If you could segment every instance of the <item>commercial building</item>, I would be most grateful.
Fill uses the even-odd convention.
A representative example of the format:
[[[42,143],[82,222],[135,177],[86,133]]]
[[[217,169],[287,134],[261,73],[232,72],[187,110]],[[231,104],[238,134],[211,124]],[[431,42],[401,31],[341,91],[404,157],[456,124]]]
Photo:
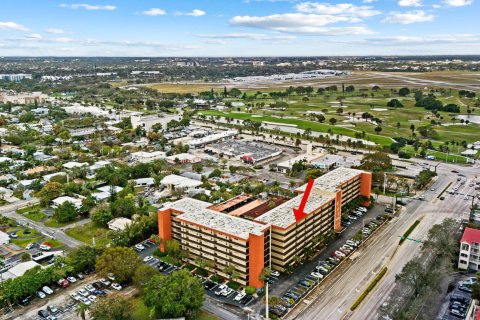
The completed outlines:
[[[166,154],[165,152],[157,151],[150,152],[138,151],[140,152],[135,152],[130,154],[130,160],[131,162],[140,163],[148,163],[157,160],[165,159],[166,158]]]
[[[480,262],[480,230],[475,229],[466,227],[460,242],[460,249],[458,265],[458,269],[465,270],[469,270],[478,271]]]
[[[33,93],[29,93],[7,94],[0,94],[0,103],[5,103],[5,104],[9,102],[13,104],[23,105],[26,104],[34,104],[36,103],[41,104],[45,102],[48,98],[48,95],[44,94],[40,92],[34,92]]]
[[[213,205],[205,202],[187,198],[182,199],[159,210],[159,237],[164,240],[177,240],[188,254],[189,263],[198,265],[198,258],[212,262],[212,266],[210,271],[225,278],[230,278],[223,270],[226,265],[233,265],[240,276],[235,280],[242,284],[248,284],[258,288],[264,285],[258,278],[264,267],[268,266],[276,270],[283,271],[294,265],[298,259],[308,255],[327,237],[343,230],[341,223],[342,206],[355,199],[361,199],[366,206],[370,197],[371,183],[371,173],[347,168],[340,168],[316,179],[305,208],[307,217],[297,222],[292,210],[299,207],[306,186],[297,189],[297,196],[285,202],[281,201],[273,202],[272,208],[265,209],[271,205],[260,199],[255,199],[250,195],[241,195],[220,204]],[[262,211],[259,215],[254,213],[260,206]]]

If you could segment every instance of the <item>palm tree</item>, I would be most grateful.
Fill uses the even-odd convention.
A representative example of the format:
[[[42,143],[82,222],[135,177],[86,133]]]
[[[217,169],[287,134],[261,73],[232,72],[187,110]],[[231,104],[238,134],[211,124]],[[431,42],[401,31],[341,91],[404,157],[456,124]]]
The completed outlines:
[[[89,308],[89,306],[82,302],[78,304],[76,310],[76,315],[80,317],[81,317],[82,320],[85,320],[86,318],[86,312]]]

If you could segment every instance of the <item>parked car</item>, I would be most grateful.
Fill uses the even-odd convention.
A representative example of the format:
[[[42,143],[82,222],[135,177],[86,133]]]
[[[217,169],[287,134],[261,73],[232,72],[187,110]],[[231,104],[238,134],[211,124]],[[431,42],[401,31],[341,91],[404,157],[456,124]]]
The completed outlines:
[[[91,305],[91,301],[87,298],[86,297],[82,297],[81,299],[81,303],[82,302],[88,306]]]
[[[235,301],[239,301],[245,297],[246,293],[245,292],[241,292],[237,294],[234,299]]]
[[[45,293],[41,291],[37,291],[36,294],[37,297],[41,299],[43,299],[47,296],[46,295]]]
[[[145,247],[141,244],[136,244],[135,247],[136,250],[141,251],[145,250]]]
[[[213,289],[214,286],[215,288],[216,283],[212,281],[208,280],[204,283],[204,287],[205,289],[211,291],[209,290]]]
[[[75,293],[71,293],[70,296],[72,299],[78,302],[81,301],[81,296],[74,292]]]
[[[89,292],[94,292],[96,290],[94,286],[90,284],[86,286],[85,289]]]
[[[272,270],[270,274],[273,276],[278,277],[280,276],[280,272],[275,270]]]
[[[97,298],[96,297],[95,295],[92,295],[88,296],[88,298],[91,302],[95,302]]]
[[[103,278],[99,280],[103,285],[108,287],[111,283],[111,282],[104,278]]]
[[[49,315],[48,311],[43,309],[39,310],[38,313],[39,317],[43,319],[47,319],[47,318]]]
[[[64,279],[60,279],[58,282],[59,286],[62,286],[60,287],[65,288],[69,286],[70,284],[68,280]]]
[[[20,303],[22,306],[26,306],[29,305],[29,304],[31,300],[31,296],[28,296],[24,298],[20,301]]]
[[[42,291],[48,295],[49,295],[53,294],[53,290],[47,286],[44,286],[42,289]]]
[[[340,258],[345,258],[345,254],[339,251],[335,251],[334,254],[336,256]]]
[[[78,279],[83,280],[84,279],[84,275],[82,273],[78,273],[77,276]]]
[[[297,294],[290,291],[288,292],[284,295],[290,298],[294,299],[295,303],[296,302],[300,299],[300,296]]]
[[[51,247],[47,245],[43,244],[39,246],[40,250],[45,251],[50,251],[51,249]]]
[[[121,285],[117,283],[113,283],[111,286],[112,288],[118,291],[122,290],[122,286]]]
[[[32,243],[28,244],[25,248],[27,250],[29,250],[33,248],[34,247],[34,243]]]
[[[47,308],[47,310],[53,314],[55,314],[59,312],[59,311],[56,305],[52,304],[53,305],[49,305]]]
[[[148,262],[152,260],[154,258],[151,256],[146,256],[143,260],[144,262]]]
[[[227,288],[223,290],[222,295],[223,296],[229,296],[233,291],[233,289],[229,288]]]
[[[226,288],[226,286],[222,284],[223,285],[218,286],[217,291],[215,291],[215,295],[220,296]]]
[[[347,240],[346,243],[347,245],[353,248],[356,248],[357,246],[357,244],[351,240]]]
[[[317,272],[313,272],[312,271],[311,276],[316,278],[321,279],[323,278],[323,275]]]
[[[103,290],[97,290],[93,293],[96,295],[103,295],[101,296],[108,294]]]
[[[82,296],[85,297],[89,295],[87,294],[89,294],[87,290],[83,289],[81,289],[77,292]]]
[[[78,280],[74,277],[72,276],[68,276],[70,277],[67,277],[67,279],[70,283],[74,283]]]

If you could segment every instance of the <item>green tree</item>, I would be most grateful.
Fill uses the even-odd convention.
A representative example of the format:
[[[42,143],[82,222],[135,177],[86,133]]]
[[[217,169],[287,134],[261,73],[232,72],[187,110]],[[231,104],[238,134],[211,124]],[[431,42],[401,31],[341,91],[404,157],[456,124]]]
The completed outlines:
[[[110,207],[112,215],[115,217],[123,217],[130,218],[136,211],[135,207],[135,203],[133,199],[125,198],[120,198],[111,203]]]
[[[133,249],[126,247],[111,247],[106,249],[104,253],[99,257],[96,263],[96,272],[105,277],[110,273],[112,273],[118,282],[130,281],[132,278],[137,268],[141,263],[136,253]]]
[[[57,220],[58,222],[63,223],[72,221],[78,216],[78,212],[74,204],[68,201],[67,201],[57,207],[53,215],[53,218]]]
[[[95,267],[96,262],[98,258],[102,253],[102,249],[91,246],[85,245],[79,247],[73,248],[68,254],[66,258],[66,263],[70,266],[77,272],[81,272],[88,269]]]
[[[335,118],[330,118],[329,121],[331,125],[335,125],[337,121],[337,119]]]
[[[43,206],[48,206],[52,200],[62,195],[62,186],[60,183],[56,182],[50,182],[46,184],[45,184],[41,190],[37,193],[37,197],[40,198],[40,201]]]
[[[98,226],[102,227],[106,227],[109,221],[113,220],[113,216],[109,208],[105,206],[101,206],[103,207],[98,208],[92,212],[91,217],[92,221]]]
[[[116,294],[118,295],[108,295],[106,298],[100,299],[92,305],[89,312],[92,319],[99,320],[129,320],[133,319],[132,315],[133,309],[132,303],[130,299],[126,297]]]
[[[134,284],[139,290],[143,290],[144,287],[150,280],[152,278],[156,275],[158,275],[158,271],[154,268],[150,266],[145,264],[141,264],[135,271],[135,272],[132,279]]]
[[[201,308],[204,298],[204,290],[201,281],[185,269],[174,272],[168,276],[160,275],[154,276],[144,289],[144,300],[146,305],[151,308],[154,308],[156,316],[162,318],[170,318],[185,317],[188,319],[193,319]]]
[[[82,302],[80,302],[77,306],[75,310],[77,316],[81,317],[82,320],[85,320],[86,318],[86,313],[89,309],[89,306]]]
[[[405,88],[401,88],[398,92],[399,95],[402,96],[408,96],[410,94],[410,90],[408,88],[404,87]]]

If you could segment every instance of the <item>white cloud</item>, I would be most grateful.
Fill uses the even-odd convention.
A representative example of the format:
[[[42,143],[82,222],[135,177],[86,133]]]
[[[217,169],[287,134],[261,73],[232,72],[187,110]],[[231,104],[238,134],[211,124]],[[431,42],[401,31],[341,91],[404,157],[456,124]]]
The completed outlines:
[[[371,6],[357,6],[352,4],[344,3],[339,4],[319,3],[309,2],[305,2],[296,5],[295,7],[297,11],[305,13],[309,13],[331,15],[337,15],[353,17],[365,18],[381,14],[381,11],[376,10]]]
[[[256,33],[228,33],[226,34],[197,34],[197,37],[203,38],[214,39],[240,39],[261,40],[265,41],[274,40],[289,40],[296,39],[296,36],[290,35],[271,35]]]
[[[348,17],[333,15],[304,14],[300,13],[288,13],[286,14],[277,14],[266,16],[239,16],[233,17],[229,22],[234,25],[259,28],[261,29],[274,30],[279,32],[292,33],[297,33],[311,35],[346,35],[350,34],[354,35],[363,34],[369,34],[373,32],[368,28],[363,26],[345,27],[337,27],[325,28],[326,25],[342,22],[354,22],[357,20]]]
[[[470,5],[475,1],[473,0],[444,0],[443,3],[449,6],[454,7],[460,7]]]
[[[435,17],[434,15],[428,14],[422,10],[414,10],[416,11],[402,12],[404,13],[398,12],[391,12],[386,18],[381,21],[385,23],[400,24],[409,24],[421,22],[427,22],[434,21]]]
[[[40,34],[36,33],[28,35],[24,38],[26,39],[31,40],[39,40],[43,38]]]
[[[363,3],[369,4],[370,3],[376,2],[378,0],[363,0]]]
[[[65,8],[76,9],[95,10],[101,10],[112,11],[116,9],[116,6],[112,5],[101,5],[81,4],[60,4],[60,7]]]
[[[166,14],[166,11],[162,9],[158,8],[152,8],[148,10],[142,12],[143,15],[150,16],[161,16]]]
[[[418,7],[422,6],[421,0],[399,0],[398,3],[399,6],[406,7]]]
[[[0,30],[13,30],[26,32],[30,30],[26,27],[20,24],[13,22],[8,22],[0,21]]]
[[[61,34],[65,33],[64,30],[55,28],[48,28],[50,29],[46,29],[45,32],[51,34]]]
[[[175,15],[180,16],[184,15],[187,16],[191,16],[198,17],[203,16],[207,13],[204,11],[199,9],[195,9],[190,12],[176,12]]]
[[[480,41],[480,35],[470,34],[436,34],[438,35],[414,36],[399,36],[385,37],[369,38],[358,41],[355,44],[359,44],[385,46],[397,45],[412,46],[412,45],[417,46],[438,45],[447,44],[478,44]]]
[[[218,39],[211,39],[209,40],[204,41],[204,43],[208,44],[219,45],[223,45],[228,43],[224,40]]]

